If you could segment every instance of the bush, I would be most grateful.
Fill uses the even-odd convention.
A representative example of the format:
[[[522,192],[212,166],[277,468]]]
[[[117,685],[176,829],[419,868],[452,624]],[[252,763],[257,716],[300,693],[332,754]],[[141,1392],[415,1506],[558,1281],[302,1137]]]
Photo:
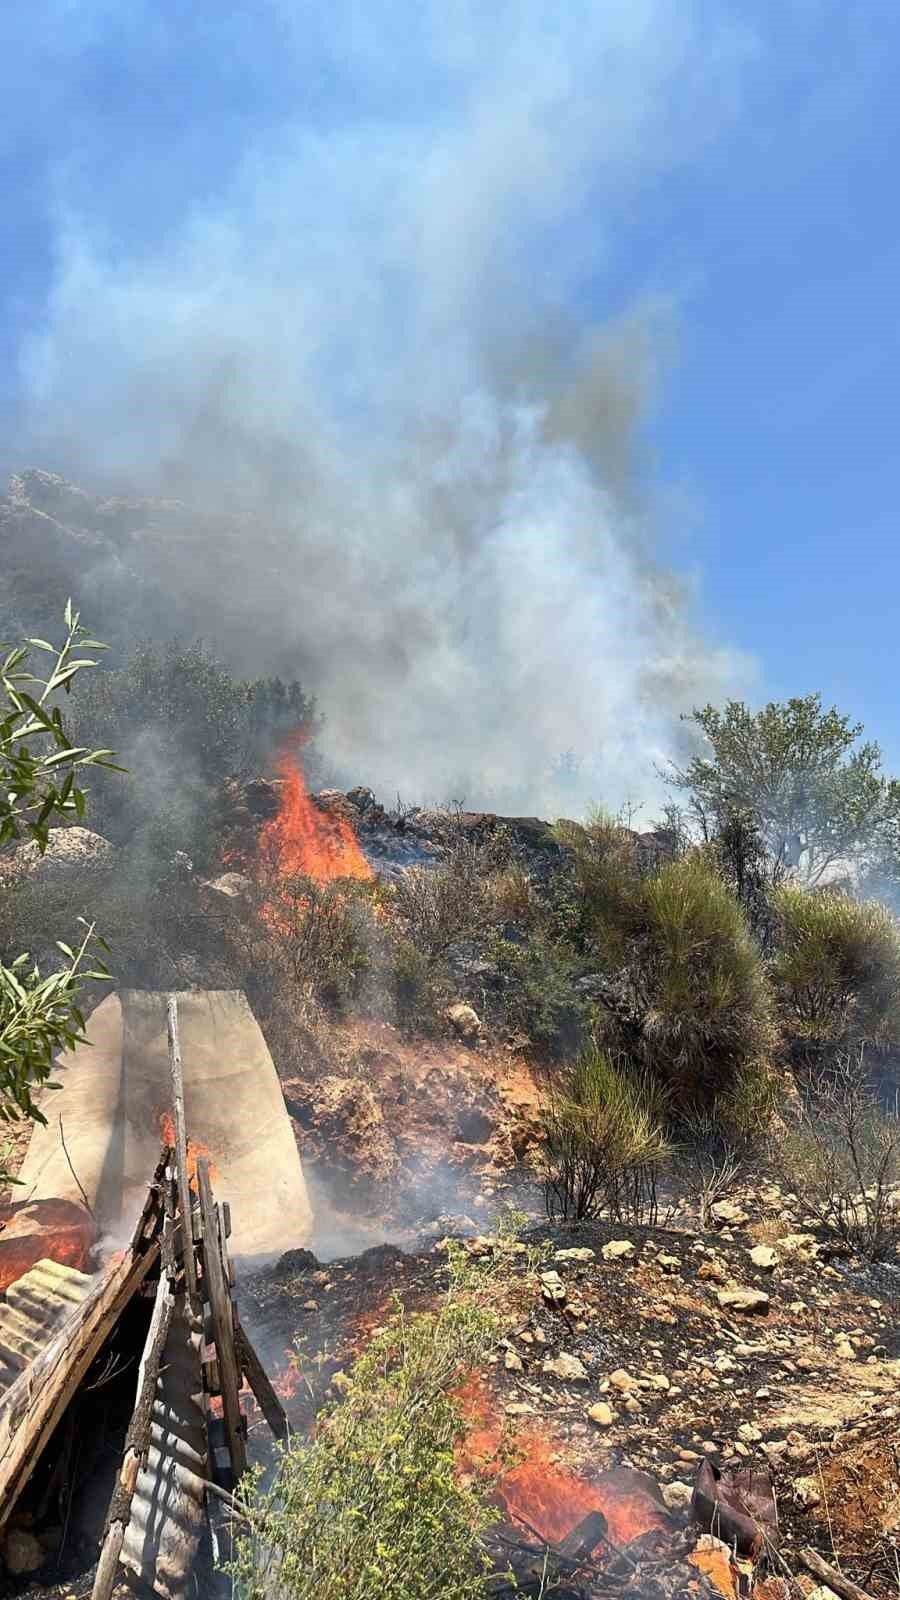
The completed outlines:
[[[773,968],[785,1021],[794,1035],[814,1046],[844,1046],[855,1041],[885,1045],[900,1040],[900,932],[892,915],[881,905],[857,902],[845,894],[833,892],[812,893],[792,886],[779,890],[775,896],[779,945]]]
[[[656,1221],[656,1186],[659,1167],[671,1152],[662,1125],[664,1107],[658,1084],[613,1062],[605,1050],[595,1047],[584,1053],[562,1083],[553,1090],[545,1107],[543,1119],[543,1153],[546,1213],[550,1219],[580,1222],[604,1212],[615,1220]]]
[[[368,976],[378,961],[383,937],[373,911],[374,886],[366,882],[346,878],[322,884],[300,874],[271,881],[263,878],[257,886],[258,912],[266,929],[266,939],[297,997],[303,996],[338,1012],[358,997]]]
[[[776,1159],[782,1181],[833,1237],[871,1261],[896,1254],[900,1243],[900,1117],[881,1108],[868,1086],[862,1053],[839,1055],[826,1086],[778,1141]]]
[[[496,1516],[487,1506],[481,1482],[457,1473],[455,1452],[466,1431],[453,1392],[471,1367],[484,1358],[497,1333],[496,1319],[470,1284],[475,1272],[451,1254],[452,1288],[436,1313],[408,1315],[400,1307],[348,1374],[341,1400],[321,1413],[314,1439],[296,1438],[278,1451],[271,1488],[263,1492],[259,1480],[241,1488],[248,1534],[237,1543],[236,1592],[244,1600],[266,1600],[275,1593],[287,1600],[440,1600],[474,1600],[486,1594],[487,1561],[479,1541]]]
[[[642,930],[628,962],[628,986],[637,1027],[627,1031],[633,1061],[662,1080],[677,1112],[714,1105],[739,1088],[745,1094],[753,1078],[767,1078],[766,1057],[774,1041],[772,999],[763,964],[736,899],[702,857],[695,853],[673,862],[643,880],[641,888]]]
[[[440,979],[427,955],[412,939],[400,937],[392,943],[390,961],[390,981],[397,1024],[404,1032],[431,1032],[435,1029],[439,1012],[449,996],[440,994]]]
[[[593,1017],[590,1005],[577,987],[578,976],[584,967],[570,947],[538,933],[529,936],[523,945],[499,939],[491,952],[501,980],[505,1021],[508,1027],[525,1035],[539,1051],[552,1059],[559,1059],[574,1054],[582,1048],[591,1028]]]
[[[571,863],[574,893],[566,896],[563,885],[557,885],[555,897],[558,911],[570,923],[566,930],[584,948],[593,949],[608,966],[619,965],[627,959],[630,942],[639,931],[641,920],[641,865],[634,836],[617,821],[597,810],[586,825],[565,821],[556,824],[554,836],[567,852]]]

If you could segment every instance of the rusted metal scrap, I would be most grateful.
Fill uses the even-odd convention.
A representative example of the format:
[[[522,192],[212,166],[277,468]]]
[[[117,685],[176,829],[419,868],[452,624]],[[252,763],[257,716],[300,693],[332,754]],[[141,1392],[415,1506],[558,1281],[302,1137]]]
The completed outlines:
[[[733,1474],[716,1469],[707,1459],[700,1464],[694,1486],[691,1510],[693,1519],[703,1530],[716,1535],[740,1554],[754,1559],[763,1553],[767,1540],[773,1536],[778,1526],[777,1507],[770,1477],[766,1470],[751,1469]]]

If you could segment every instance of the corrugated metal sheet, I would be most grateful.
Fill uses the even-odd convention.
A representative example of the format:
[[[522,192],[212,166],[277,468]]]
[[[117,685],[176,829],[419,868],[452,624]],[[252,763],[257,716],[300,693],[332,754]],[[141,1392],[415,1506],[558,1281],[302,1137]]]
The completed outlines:
[[[86,1296],[97,1279],[46,1258],[38,1262],[7,1289],[0,1303],[0,1395],[5,1393],[22,1372],[45,1347],[51,1335],[57,1331],[67,1316]]]
[[[208,1478],[206,1421],[203,1407],[199,1334],[191,1334],[182,1299],[173,1317],[162,1361],[153,1411],[148,1462],[139,1474],[121,1558],[122,1564],[138,1575],[154,1594],[172,1600],[194,1592],[190,1576],[205,1517],[204,1481]]]

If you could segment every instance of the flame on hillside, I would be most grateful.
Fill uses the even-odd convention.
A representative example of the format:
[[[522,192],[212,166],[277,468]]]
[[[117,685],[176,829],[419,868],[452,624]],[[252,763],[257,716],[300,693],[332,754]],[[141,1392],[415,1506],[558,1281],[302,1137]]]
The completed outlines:
[[[281,784],[279,813],[263,826],[260,837],[263,858],[283,877],[304,875],[321,884],[345,878],[370,881],[374,875],[358,843],[349,821],[338,814],[320,811],[310,796],[297,759],[296,748],[284,751],[278,762],[278,771]]]

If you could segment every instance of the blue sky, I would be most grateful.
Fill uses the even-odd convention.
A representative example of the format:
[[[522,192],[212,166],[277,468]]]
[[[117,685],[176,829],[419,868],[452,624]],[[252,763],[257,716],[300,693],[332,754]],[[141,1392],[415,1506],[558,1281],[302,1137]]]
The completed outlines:
[[[900,342],[896,304],[900,248],[894,168],[900,141],[900,11],[891,0],[759,0],[609,0],[609,4],[351,0],[309,9],[284,0],[43,0],[0,16],[3,107],[0,321],[2,465],[35,462],[91,479],[157,482],[214,391],[217,414],[253,437],[302,438],[316,463],[315,517],[360,558],[363,527],[408,556],[430,515],[396,465],[426,455],[431,485],[488,483],[481,504],[498,505],[498,437],[546,407],[566,460],[551,467],[518,439],[492,544],[502,550],[512,504],[534,516],[524,568],[558,597],[557,618],[567,618],[588,574],[625,627],[597,606],[573,622],[572,655],[597,635],[597,668],[577,697],[594,704],[622,660],[622,690],[604,705],[620,724],[648,691],[634,639],[667,679],[666,705],[734,692],[779,697],[816,688],[864,722],[900,771],[894,631],[900,560],[895,530],[900,472],[895,444]],[[649,548],[691,588],[669,633],[657,600],[632,614],[622,598]],[[550,614],[533,608],[515,625],[515,596],[501,591],[511,616],[497,649],[514,661]],[[595,476],[604,548],[587,553],[571,518],[589,516],[576,466]],[[392,588],[400,562],[380,558],[366,589]],[[658,754],[668,737],[656,718],[642,736],[642,759]],[[418,578],[442,588],[441,546],[434,547]],[[203,469],[213,482],[233,467],[205,443]],[[537,549],[557,522],[568,529],[551,563]],[[576,743],[584,730],[574,705],[559,740]],[[602,378],[578,388],[600,346]],[[584,416],[599,418],[597,451],[584,438]],[[604,758],[623,763],[621,728]],[[460,647],[442,635],[431,662]],[[471,640],[484,621],[473,614],[461,632]],[[435,463],[435,436],[455,438]],[[334,463],[353,453],[353,479]]]

